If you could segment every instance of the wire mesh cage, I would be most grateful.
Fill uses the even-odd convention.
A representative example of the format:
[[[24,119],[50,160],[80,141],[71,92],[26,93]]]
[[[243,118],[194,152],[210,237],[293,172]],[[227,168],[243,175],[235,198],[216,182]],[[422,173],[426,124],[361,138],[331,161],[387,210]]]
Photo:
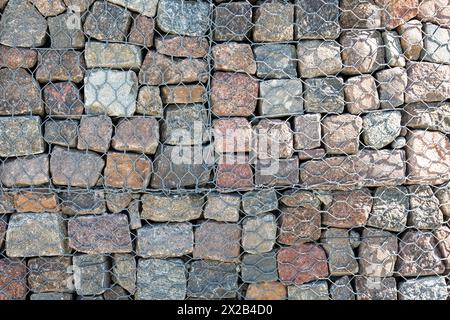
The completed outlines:
[[[43,300],[189,299],[310,300],[445,300],[449,298],[450,243],[450,0],[245,0],[0,0],[0,300],[20,299]]]

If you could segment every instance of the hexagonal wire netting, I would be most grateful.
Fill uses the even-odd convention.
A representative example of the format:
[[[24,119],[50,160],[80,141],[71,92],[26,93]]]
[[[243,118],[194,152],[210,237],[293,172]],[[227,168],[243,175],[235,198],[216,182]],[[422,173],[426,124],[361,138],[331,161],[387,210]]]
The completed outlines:
[[[0,0],[0,299],[336,299],[448,299],[450,257],[450,139],[450,0],[273,0],[261,1],[107,0]]]

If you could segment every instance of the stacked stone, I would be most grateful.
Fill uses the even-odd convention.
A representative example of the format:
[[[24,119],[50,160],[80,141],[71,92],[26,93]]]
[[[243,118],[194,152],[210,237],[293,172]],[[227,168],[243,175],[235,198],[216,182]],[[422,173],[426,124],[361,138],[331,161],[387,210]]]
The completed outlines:
[[[448,299],[446,273],[450,268],[450,137],[450,49],[450,4],[445,1],[331,0],[210,1],[158,0],[0,0],[0,88],[6,93],[0,97],[0,299],[226,299]]]

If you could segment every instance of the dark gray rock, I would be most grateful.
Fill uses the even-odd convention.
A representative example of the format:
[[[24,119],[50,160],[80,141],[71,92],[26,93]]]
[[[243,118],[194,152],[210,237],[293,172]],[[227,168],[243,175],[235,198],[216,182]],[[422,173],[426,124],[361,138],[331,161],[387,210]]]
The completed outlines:
[[[103,191],[84,191],[77,189],[71,189],[71,191],[64,191],[59,193],[58,197],[60,201],[60,208],[61,212],[67,215],[78,215],[97,214],[106,212],[105,200]]]
[[[339,0],[323,0],[319,1],[315,0],[297,0],[294,2],[295,6],[295,31],[296,39],[336,39],[339,35],[340,31],[339,20],[340,9],[339,8]]]
[[[238,194],[229,194],[212,192],[207,194],[207,199],[203,215],[207,219],[212,219],[218,221],[222,221],[237,222],[239,219],[239,211],[241,203],[241,196]]]
[[[353,275],[358,273],[358,263],[356,259],[352,248],[350,242],[348,230],[344,229],[330,228],[323,232],[321,239],[322,239],[323,247],[327,254],[330,275],[335,276]]]
[[[276,251],[269,252],[260,254],[247,254],[243,255],[241,267],[241,277],[243,282],[253,283],[258,282],[264,282],[277,281],[278,279],[277,267],[276,256]]]
[[[306,79],[304,98],[305,100],[304,106],[306,111],[311,113],[313,112],[326,113],[330,112],[337,113],[343,113],[345,103],[344,96],[344,86],[343,79],[338,77],[339,78],[324,78]]]
[[[37,116],[31,116],[29,117],[20,117],[6,118],[4,117],[0,118],[0,156],[3,157],[22,156],[42,153],[46,149],[41,130],[41,119]]]
[[[354,291],[351,284],[351,279],[348,275],[343,277],[338,278],[332,282],[330,286],[330,292],[331,300],[355,300],[355,296]]]
[[[257,65],[257,77],[265,79],[297,78],[296,57],[296,50],[294,45],[284,44],[268,44],[264,45],[261,45],[254,48],[254,52]]]
[[[274,189],[270,189],[266,190],[256,191],[252,191],[245,193],[242,197],[242,207],[245,213],[249,215],[255,215],[271,211],[278,209],[278,203],[277,194]]]
[[[132,254],[123,253],[113,254],[112,261],[112,280],[130,293],[134,294],[136,287],[136,274],[137,270],[135,256]]]
[[[43,154],[36,156],[20,157],[4,162],[1,174],[1,180],[4,186],[9,187],[15,187],[36,185],[40,185],[48,183],[50,179],[49,174],[49,160],[47,154]]]
[[[269,80],[260,82],[260,86],[259,90],[260,98],[258,102],[258,109],[260,114],[267,117],[274,117],[295,114],[299,114],[303,113],[303,99],[302,95],[303,89],[303,84],[301,80],[297,79],[280,79],[276,80]]]
[[[78,121],[70,120],[57,120],[49,119],[45,124],[44,135],[44,139],[48,144],[52,144],[70,147],[74,148],[77,144],[78,130]]]
[[[47,292],[60,292],[69,293],[74,291],[72,264],[70,257],[64,257],[41,257],[29,259],[27,265],[29,272],[27,279],[31,291],[40,293]]]
[[[46,301],[57,300],[73,300],[73,295],[68,293],[34,293],[30,295],[30,300],[42,300]]]
[[[288,299],[291,300],[329,300],[328,285],[326,281],[318,281],[310,283],[295,286],[288,286]]]
[[[51,47],[60,49],[65,48],[83,48],[85,44],[85,39],[81,24],[76,20],[80,18],[74,13],[69,12],[53,17],[49,17],[48,20],[49,31],[51,42]]]
[[[103,293],[110,288],[110,263],[108,257],[104,255],[75,255],[73,258],[73,267],[75,287],[77,294],[82,296],[89,295],[98,295]]]
[[[182,222],[197,219],[201,216],[204,202],[204,197],[200,194],[167,196],[163,194],[144,194],[141,198],[142,206],[141,219],[148,219],[154,221],[165,222],[163,221]]]
[[[222,3],[216,6],[214,12],[214,28],[213,32],[214,40],[219,41],[228,41],[232,40],[237,41],[242,41],[248,38],[249,33],[252,28],[252,4],[244,1],[240,1],[238,2]]]

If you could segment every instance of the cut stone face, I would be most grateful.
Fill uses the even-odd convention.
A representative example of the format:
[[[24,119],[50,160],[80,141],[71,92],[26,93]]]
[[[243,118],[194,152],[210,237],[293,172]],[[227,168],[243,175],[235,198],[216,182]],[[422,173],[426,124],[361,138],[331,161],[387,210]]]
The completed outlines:
[[[273,251],[265,253],[259,254],[246,254],[242,256],[241,273],[242,281],[247,283],[271,281],[278,281],[278,275],[277,270],[276,253]]]
[[[238,224],[231,224],[212,221],[205,221],[198,226],[195,231],[195,242],[193,254],[194,258],[222,261],[223,262],[234,262],[239,259],[240,249],[241,229]]]
[[[125,44],[113,43],[89,42],[86,46],[85,51],[86,68],[101,68],[124,69],[139,69],[142,63],[142,56],[141,47]]]
[[[438,228],[433,232],[433,233],[437,241],[438,247],[443,261],[447,270],[450,269],[450,228],[446,226],[442,226]]]
[[[205,34],[209,28],[210,20],[210,5],[206,2],[200,1],[160,0],[158,6],[158,12],[156,20],[159,28],[164,32],[175,34],[191,36],[200,36]],[[177,20],[173,18],[177,16]]]
[[[302,96],[303,86],[302,81],[298,79],[280,79],[278,80],[269,80],[260,82],[258,109],[260,115],[270,117],[284,116],[294,114],[303,114],[303,100]]]
[[[75,255],[73,258],[73,264],[75,288],[78,295],[98,295],[103,293],[110,288],[110,264],[107,256],[103,255]]]
[[[0,249],[3,249],[3,245],[6,233],[7,225],[7,218],[3,217],[1,218],[0,219]]]
[[[340,54],[341,49],[338,42],[333,41],[307,40],[305,41],[301,41],[297,46],[297,55],[299,59],[299,72],[302,78],[311,78],[330,75],[336,75],[341,71],[342,67],[341,55]]]
[[[232,189],[243,189],[247,190],[253,188],[253,172],[247,155],[241,153],[236,155],[234,154],[225,154],[220,157],[216,173],[216,184],[217,188],[221,190]]]
[[[324,213],[323,214],[323,225],[341,228],[351,228],[364,226],[368,218],[372,208],[373,199],[369,190],[365,188],[364,189],[348,191],[338,192],[333,193],[330,202],[326,204]]]
[[[45,19],[36,9],[31,3],[21,0],[10,0],[2,14],[2,18],[0,24],[0,28],[2,32],[0,36],[0,43],[12,47],[38,47],[44,45],[46,38],[47,23]]]
[[[295,39],[334,39],[338,37],[340,32],[339,19],[340,10],[339,9],[339,0],[323,0],[319,1],[313,0],[295,0],[294,4],[295,6]]]
[[[277,228],[276,219],[274,215],[270,214],[265,214],[254,217],[248,217],[243,220],[242,227],[242,247],[246,252],[256,254],[267,252],[271,251],[275,243],[277,235]]]
[[[82,191],[75,188],[76,192],[70,191],[64,191],[59,193],[58,197],[60,201],[59,206],[61,212],[67,215],[72,215],[76,216],[92,214],[96,214],[105,213],[106,211],[104,192],[100,190],[90,191]]]
[[[228,222],[237,222],[239,219],[239,210],[241,202],[241,197],[237,194],[232,194],[218,193],[212,192],[207,194],[207,199],[203,215],[207,219],[212,219],[217,221]]]
[[[2,258],[4,259],[0,259],[0,286],[2,289],[0,293],[0,300],[25,300],[29,290],[27,284],[27,275],[28,271],[26,265],[19,260],[6,258]]]
[[[363,123],[362,119],[358,116],[345,114],[347,115],[333,115],[325,117],[322,122],[323,140],[327,153],[332,154],[353,154],[358,151],[359,143],[359,138]]]
[[[294,36],[294,7],[291,3],[281,2],[263,2],[256,8],[254,17],[253,38],[254,42],[280,42],[293,40]]]
[[[132,251],[132,244],[131,237],[128,225],[128,217],[124,214],[106,214],[97,216],[87,216],[71,218],[68,222],[68,228],[69,246],[77,251],[90,254],[107,253],[124,253]]]
[[[18,68],[30,69],[36,65],[37,61],[37,51],[32,49],[24,48],[17,48],[0,45],[0,66],[9,69],[20,69]]]
[[[355,300],[355,297],[354,290],[351,284],[351,279],[349,276],[345,276],[337,279],[330,285],[330,292],[331,300]]]
[[[75,83],[80,83],[83,79],[85,71],[85,65],[84,56],[81,52],[69,49],[69,50],[40,49],[38,52],[38,64],[35,73],[36,80],[42,83],[64,81],[71,81]]]
[[[21,68],[13,70],[8,66],[5,68],[0,69],[0,87],[3,92],[9,93],[0,95],[0,115],[14,115],[29,114],[42,115],[44,110],[40,92],[40,86],[26,70]]]
[[[321,143],[321,124],[320,120],[321,118],[320,114],[306,114],[304,115],[296,116],[294,119],[294,149],[309,150],[320,147]]]
[[[95,0],[64,0],[65,5],[75,12],[79,12],[81,13],[87,10],[92,4]]]
[[[397,67],[395,68],[387,69],[377,72],[375,76],[379,84],[378,86],[381,108],[386,109],[390,109],[398,107],[404,103],[404,94],[407,84],[408,79],[406,69]]]
[[[34,4],[41,14],[47,17],[50,16],[55,16],[63,12],[66,8],[63,2],[63,0],[31,0],[30,2]]]
[[[51,47],[60,49],[69,48],[84,48],[85,44],[85,40],[83,30],[81,29],[81,25],[75,26],[69,23],[74,17],[77,18],[75,14],[71,12],[67,12],[54,17],[50,17],[47,19],[49,28],[49,32],[51,41]]]
[[[408,134],[407,139],[406,151],[408,170],[409,171],[408,180],[410,183],[421,184],[432,184],[432,185],[444,183],[450,179],[450,172],[449,168],[450,164],[450,141],[445,135],[439,132],[419,130],[413,130]]]
[[[355,284],[356,294],[357,300],[397,300],[397,288],[396,279],[393,277],[387,277],[383,278],[375,277],[359,276],[355,278]]]
[[[0,157],[11,157],[29,155],[43,153],[45,149],[45,145],[41,130],[41,119],[37,116],[30,116],[24,117],[0,117]]]
[[[161,117],[163,116],[163,110],[162,101],[160,95],[160,91],[158,87],[154,86],[142,86],[139,90],[136,107],[136,113],[150,116]]]
[[[242,197],[242,208],[244,212],[248,215],[256,215],[267,212],[273,211],[278,209],[278,203],[277,194],[274,189],[270,189],[264,190],[246,192]]]
[[[211,82],[211,96],[212,112],[218,116],[241,116],[245,117],[253,114],[256,108],[258,95],[258,81],[249,75],[236,73],[215,72]]]
[[[317,281],[312,283],[304,284],[297,286],[288,286],[288,299],[291,300],[329,300],[328,285],[326,281]]]
[[[227,43],[223,43],[217,44],[212,47],[212,55],[214,62],[214,69],[220,71],[230,71],[241,72],[249,74],[256,74],[256,64],[253,52],[249,44],[243,44],[232,42]]]
[[[168,35],[163,37],[157,37],[155,40],[155,45],[157,52],[166,55],[177,57],[181,57],[202,58],[208,53],[209,45],[208,41],[206,37],[194,37],[182,36]]]
[[[148,17],[141,15],[139,15],[133,18],[133,23],[129,34],[127,39],[129,43],[141,45],[145,47],[149,48],[153,46],[153,42],[155,27],[155,22],[153,18]]]
[[[160,222],[168,221],[173,222],[182,222],[197,219],[201,216],[204,199],[203,195],[165,196],[162,194],[144,194],[141,199],[142,205],[141,219],[147,219]]]
[[[238,41],[242,41],[246,39],[253,25],[252,20],[252,7],[251,3],[245,2],[231,2],[229,3],[223,3],[215,6],[214,15],[214,21],[213,36],[215,41],[227,41],[231,40]]]
[[[444,222],[443,215],[440,209],[440,205],[439,201],[435,196],[433,190],[428,186],[418,185],[408,186],[410,197],[410,209],[408,219],[408,225],[423,230],[434,230],[441,226]]]
[[[8,223],[8,227],[6,235],[6,254],[10,257],[54,256],[63,255],[67,253],[66,234],[66,228],[64,218],[58,213],[19,213],[11,215]]]
[[[284,244],[291,245],[307,242],[311,242],[319,239],[321,232],[321,214],[316,208],[290,207],[283,207],[280,209],[281,213],[280,217],[281,225],[279,235],[277,241]]]
[[[78,128],[78,122],[73,120],[62,120],[58,121],[49,121],[45,123],[45,129],[44,140],[49,144],[54,144],[58,145],[71,147],[73,148],[77,146]]]
[[[347,108],[349,113],[357,115],[370,110],[374,110],[379,108],[379,97],[375,80],[375,78],[370,75],[363,75],[351,77],[347,80],[344,87],[345,99]]]
[[[447,300],[448,296],[447,287],[445,277],[435,276],[431,276],[429,277],[425,277],[414,279],[410,279],[400,282],[398,291],[399,295],[399,300]]]
[[[130,119],[125,119],[118,123],[115,128],[115,132],[111,144],[114,149],[122,151],[132,151],[141,153],[152,154],[156,152],[159,141],[159,124],[155,118],[139,117],[135,117]]]
[[[84,82],[85,105],[86,113],[93,114],[106,114],[110,116],[130,116],[134,114],[136,107],[136,99],[138,91],[138,80],[136,74],[132,71],[126,71],[94,69],[87,72]]]
[[[270,282],[252,283],[248,285],[245,297],[246,300],[285,300],[287,295],[286,288],[282,283],[275,281]]]
[[[137,286],[135,296],[136,300],[181,300],[185,299],[186,293],[186,271],[183,261],[179,259],[166,260],[158,259],[139,259],[137,270]]]
[[[382,9],[371,1],[347,0],[341,0],[340,3],[341,12],[339,21],[342,28],[345,29],[375,29],[381,27],[381,13]]]
[[[434,0],[424,0],[420,2],[418,9],[418,18],[423,21],[430,22],[440,25],[447,28],[450,27],[450,22],[448,5],[448,1]]]
[[[104,165],[104,161],[98,154],[91,152],[84,152],[76,150],[68,150],[62,147],[55,146],[50,157],[50,170],[52,177],[52,182],[57,185],[63,185],[75,187],[93,187],[97,182],[101,175]]]
[[[206,91],[204,85],[186,85],[182,84],[184,85],[165,86],[161,88],[162,101],[166,104],[188,104],[202,102],[206,102]]]
[[[195,104],[196,105],[181,106],[173,105],[165,108],[165,117],[162,123],[162,131],[161,142],[170,145],[197,145],[205,143],[209,141],[209,138],[207,124],[208,118],[207,109],[205,109],[203,105]]]
[[[80,150],[85,150],[87,149],[101,153],[104,153],[108,151],[110,144],[111,137],[113,129],[113,124],[110,117],[102,115],[98,116],[82,116],[80,121],[79,136],[77,147]]]
[[[131,13],[123,7],[112,4],[105,1],[96,1],[89,10],[83,25],[84,33],[89,36],[98,40],[113,41],[121,41],[125,40],[132,18]]]
[[[136,250],[138,255],[145,258],[152,257],[160,258],[177,257],[192,253],[194,238],[192,224],[185,222],[183,223],[155,224],[147,225],[137,230],[137,245]]]
[[[4,186],[9,187],[14,187],[38,185],[46,184],[50,181],[49,172],[49,161],[47,153],[42,155],[16,158],[11,160],[5,161],[1,173],[1,180]]]
[[[80,88],[79,90],[73,82],[58,82],[56,83],[48,83],[43,89],[43,96],[45,104],[45,110],[47,114],[53,117],[68,117],[70,116],[75,118],[80,116],[83,112],[84,108],[84,104],[80,94]]]
[[[442,186],[438,189],[437,189],[435,194],[438,199],[440,203],[440,208],[443,213],[446,217],[450,216],[450,189],[448,184],[443,186]]]
[[[136,271],[137,270],[135,257],[131,254],[113,254],[112,273],[112,277],[113,281],[132,294],[136,291]]]
[[[291,207],[297,207],[312,208],[319,209],[321,205],[321,202],[317,196],[310,191],[294,189],[288,189],[281,194],[280,202],[286,206]]]
[[[255,47],[254,50],[257,66],[257,77],[264,79],[272,79],[295,78],[297,77],[296,62],[295,63],[296,53],[295,46],[288,44],[267,44]]]
[[[358,75],[362,73],[371,73],[381,68],[384,63],[384,49],[381,35],[378,31],[358,30],[352,30],[350,31],[344,31],[341,36],[340,41],[342,47],[341,58],[342,56],[343,68],[342,73],[349,75]]]
[[[426,129],[438,131],[445,133],[450,132],[450,103],[443,102],[445,103],[415,103],[407,104],[404,108],[402,124],[410,128],[417,129]]]
[[[129,10],[133,11],[138,12],[146,16],[153,17],[156,15],[156,11],[158,3],[158,0],[108,0],[109,2],[117,4],[123,7],[125,7]]]
[[[233,263],[227,263],[204,260],[192,261],[188,279],[187,291],[188,297],[212,299],[237,298],[236,297],[238,290],[238,278],[237,265]]]
[[[106,166],[104,172],[105,185],[109,187],[118,188],[127,188],[136,190],[139,189],[144,189],[148,186],[152,172],[152,163],[150,159],[144,155],[127,153],[129,154],[123,154],[116,152],[108,152],[106,162]]]
[[[273,119],[262,119],[258,124],[253,127],[253,146],[252,151],[257,154],[258,159],[269,159],[290,158],[293,154],[293,135],[290,124],[288,121]]]
[[[429,275],[436,275],[444,273],[445,268],[444,264],[440,256],[439,249],[432,233],[428,232],[413,230],[408,230],[401,236],[399,243],[399,250],[396,268],[398,274],[405,277],[413,277]]]
[[[405,67],[406,63],[406,60],[401,47],[400,38],[399,34],[395,31],[386,31],[382,33],[383,42],[384,40],[385,49],[386,63],[391,67]]]
[[[421,22],[417,20],[412,20],[404,24],[400,25],[397,29],[401,37],[401,44],[405,57],[410,60],[419,60],[421,53],[423,49],[423,41],[422,28],[423,26]]]
[[[380,149],[392,143],[401,131],[401,122],[402,116],[400,111],[389,111],[385,112],[372,112],[367,114],[362,117],[363,123],[362,138],[365,146],[376,149]]]
[[[296,156],[292,158],[284,159],[264,159],[256,161],[255,170],[255,185],[274,186],[289,186],[294,185],[299,183],[299,160]]]
[[[118,213],[126,209],[130,203],[133,199],[132,195],[126,192],[120,193],[109,192],[105,194],[105,199],[106,205],[109,211],[113,213]]]
[[[234,118],[222,119],[213,119],[214,147],[215,152],[220,153],[243,152],[249,152],[252,136],[252,129],[248,119],[241,117],[232,117]]]
[[[27,266],[29,270],[29,274],[27,278],[30,289],[34,292],[74,292],[74,286],[72,280],[71,261],[70,257],[40,257],[38,258],[33,258],[29,260]]]
[[[382,18],[382,25],[389,29],[397,28],[396,27],[403,24],[416,16],[418,11],[419,1],[417,0],[407,0],[399,2],[398,1],[382,0],[375,0],[376,4],[383,8],[381,16]]]
[[[309,113],[342,113],[344,110],[344,86],[342,78],[336,77],[338,78],[325,78],[305,79],[305,91],[304,96],[305,104],[304,102],[305,111]]]
[[[57,194],[55,193],[37,189],[38,190],[32,191],[23,191],[19,193],[14,194],[14,206],[17,212],[35,212],[33,213],[42,212],[52,212],[59,211]]]
[[[352,248],[350,242],[348,230],[344,229],[328,228],[330,229],[325,230],[321,238],[324,249],[327,253],[330,275],[334,276],[353,275],[358,273],[359,267]]]
[[[409,201],[408,190],[404,187],[398,186],[396,187],[388,187],[390,188],[382,187],[376,189],[373,199],[373,208],[370,216],[367,225],[384,230],[396,232],[401,232],[406,228],[407,222],[407,217],[409,209]]]

